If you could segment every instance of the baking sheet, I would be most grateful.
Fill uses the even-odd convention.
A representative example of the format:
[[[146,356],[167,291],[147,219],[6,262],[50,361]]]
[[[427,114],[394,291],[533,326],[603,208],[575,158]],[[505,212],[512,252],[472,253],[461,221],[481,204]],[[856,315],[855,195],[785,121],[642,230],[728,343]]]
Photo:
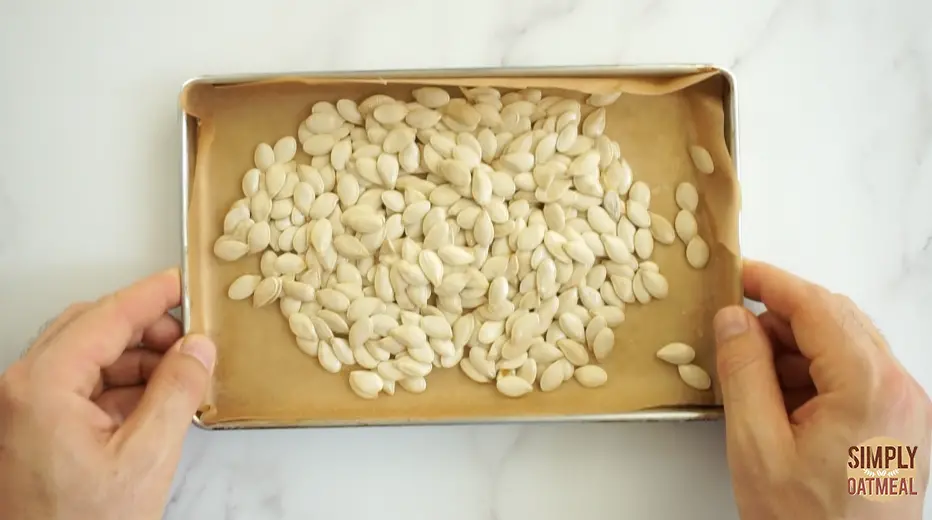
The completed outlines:
[[[654,352],[669,341],[683,341],[697,348],[697,362],[715,376],[711,320],[718,308],[741,302],[738,220],[740,189],[726,140],[723,94],[728,85],[723,74],[712,71],[672,78],[642,77],[509,77],[365,78],[293,77],[225,85],[192,83],[182,92],[182,109],[199,119],[194,170],[189,181],[187,272],[190,332],[206,333],[219,344],[218,364],[208,397],[198,413],[204,426],[229,424],[265,426],[433,422],[614,414],[659,407],[721,404],[718,387],[704,393],[682,384],[674,367],[656,359]],[[609,383],[598,389],[584,389],[572,380],[553,393],[534,392],[519,399],[504,398],[491,384],[479,385],[468,379],[458,368],[433,370],[425,393],[414,395],[403,391],[371,401],[358,398],[349,388],[346,374],[328,374],[314,360],[299,351],[277,304],[254,310],[248,302],[228,301],[225,289],[239,274],[258,272],[258,255],[232,263],[217,261],[211,247],[221,231],[223,216],[240,194],[241,177],[252,165],[253,150],[259,142],[273,143],[283,135],[293,135],[316,101],[347,97],[358,100],[378,92],[409,101],[411,90],[425,84],[450,85],[450,94],[460,94],[454,86],[489,85],[504,88],[538,87],[551,94],[584,99],[584,92],[626,91],[608,110],[607,135],[617,140],[637,179],[646,181],[652,188],[651,209],[672,221],[677,210],[672,193],[681,180],[695,183],[701,195],[697,216],[701,235],[711,246],[711,261],[703,271],[688,267],[683,243],[655,247],[654,258],[671,284],[670,297],[645,306],[627,305],[625,322],[616,329],[616,349],[603,365],[609,374]],[[705,146],[713,156],[717,172],[707,176],[695,171],[686,150],[691,142]],[[299,163],[310,159],[299,151]]]

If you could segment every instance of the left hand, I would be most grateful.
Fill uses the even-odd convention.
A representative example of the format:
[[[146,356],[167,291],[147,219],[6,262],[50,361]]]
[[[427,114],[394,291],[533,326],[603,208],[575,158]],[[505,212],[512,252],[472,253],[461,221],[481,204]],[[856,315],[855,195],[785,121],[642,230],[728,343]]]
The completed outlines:
[[[179,305],[181,298],[180,274],[176,269],[156,274],[96,302],[71,306],[40,335],[24,356],[0,377],[0,518],[11,520],[30,519],[161,519],[186,432],[208,386],[217,353],[214,344],[204,336],[182,337],[181,324],[166,312]]]

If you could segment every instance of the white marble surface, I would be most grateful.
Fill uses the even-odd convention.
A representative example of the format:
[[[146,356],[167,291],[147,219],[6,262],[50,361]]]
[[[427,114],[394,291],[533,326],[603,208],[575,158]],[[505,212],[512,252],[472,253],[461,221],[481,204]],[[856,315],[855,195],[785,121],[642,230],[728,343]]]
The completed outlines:
[[[710,62],[730,67],[739,79],[744,207],[741,238],[745,254],[781,265],[851,296],[874,317],[898,354],[928,390],[932,387],[932,204],[932,4],[924,0],[669,1],[659,0],[478,0],[462,2],[400,0],[151,2],[0,1],[0,219],[6,232],[0,243],[0,367],[12,361],[41,324],[72,300],[91,298],[179,260],[179,220],[177,92],[184,79],[199,74],[285,70],[606,64],[648,62]],[[720,424],[501,426],[190,434],[166,518],[208,518],[558,519],[567,518],[734,518]]]

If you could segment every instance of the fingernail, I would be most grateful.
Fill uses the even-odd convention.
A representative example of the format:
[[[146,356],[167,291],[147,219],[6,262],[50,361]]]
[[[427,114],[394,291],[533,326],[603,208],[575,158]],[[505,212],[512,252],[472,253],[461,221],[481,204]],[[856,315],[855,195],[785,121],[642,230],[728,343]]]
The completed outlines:
[[[199,335],[190,335],[185,338],[181,344],[180,351],[197,359],[210,372],[212,371],[215,363],[216,355],[216,348],[213,342],[209,338]]]
[[[715,332],[717,342],[721,343],[744,333],[748,330],[749,323],[746,311],[739,307],[727,307],[720,310],[716,315],[713,321],[713,325]]]

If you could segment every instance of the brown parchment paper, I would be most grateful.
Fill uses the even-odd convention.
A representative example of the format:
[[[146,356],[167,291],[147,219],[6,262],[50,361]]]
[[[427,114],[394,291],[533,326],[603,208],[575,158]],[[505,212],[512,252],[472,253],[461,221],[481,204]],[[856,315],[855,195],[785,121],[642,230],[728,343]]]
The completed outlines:
[[[361,79],[292,77],[230,85],[191,84],[182,94],[182,109],[198,118],[194,175],[189,180],[189,203],[187,264],[190,302],[190,331],[207,334],[219,345],[218,363],[209,395],[199,413],[202,424],[275,425],[490,420],[519,417],[609,414],[659,407],[721,404],[717,384],[708,392],[695,391],[681,382],[675,368],[655,358],[656,349],[672,340],[686,342],[697,348],[697,362],[715,377],[711,320],[720,307],[741,302],[740,257],[738,242],[739,185],[725,139],[724,78],[716,71],[677,77],[553,77],[371,78]],[[316,101],[346,98],[361,100],[375,92],[410,101],[413,88],[426,84],[447,86],[452,95],[460,95],[459,86],[489,85],[504,89],[538,87],[549,93],[583,99],[586,93],[620,90],[627,93],[608,109],[607,135],[617,140],[637,179],[646,181],[652,188],[651,210],[673,220],[677,210],[673,193],[679,181],[695,182],[701,195],[697,216],[700,234],[711,246],[711,260],[704,270],[694,270],[686,264],[684,244],[656,245],[653,258],[671,283],[670,297],[645,306],[628,305],[625,322],[616,329],[616,349],[603,366],[609,374],[608,384],[598,389],[584,389],[572,380],[553,393],[534,392],[516,400],[499,395],[492,384],[478,385],[456,369],[435,369],[428,377],[428,391],[415,396],[398,387],[395,395],[372,400],[359,399],[348,387],[347,367],[340,375],[327,374],[315,360],[300,352],[277,304],[256,310],[247,302],[232,302],[225,296],[228,285],[240,274],[259,271],[257,255],[230,264],[216,260],[211,247],[222,231],[222,220],[232,203],[241,197],[241,177],[252,166],[253,150],[259,142],[273,143],[283,135],[293,135]],[[686,150],[692,142],[706,147],[712,155],[717,169],[711,176],[696,172]],[[299,151],[298,162],[309,162],[309,158]]]

